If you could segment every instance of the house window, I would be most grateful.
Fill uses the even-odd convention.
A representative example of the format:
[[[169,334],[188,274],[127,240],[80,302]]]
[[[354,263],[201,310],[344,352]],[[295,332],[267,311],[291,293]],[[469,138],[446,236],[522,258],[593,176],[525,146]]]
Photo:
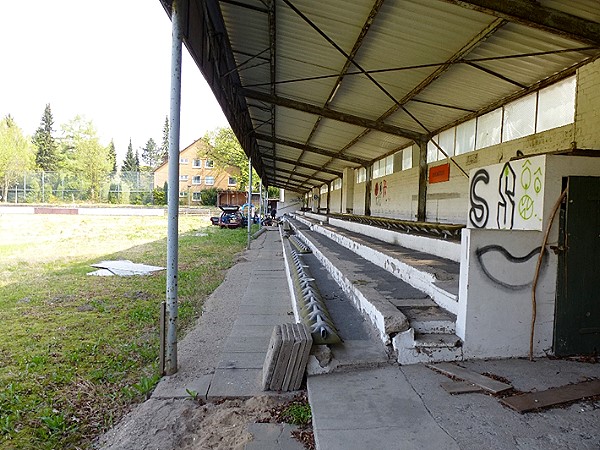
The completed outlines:
[[[214,166],[214,161],[212,160],[206,160],[205,163],[205,168],[210,169],[212,169]]]
[[[201,201],[201,192],[193,192],[192,195],[192,200],[195,201]]]
[[[333,182],[332,190],[338,190],[342,188],[342,179],[340,178],[338,178],[333,181]]]
[[[501,143],[502,115],[502,109],[500,108],[477,118],[476,149],[480,149]]]
[[[202,160],[200,159],[193,159],[193,167],[196,168],[201,168],[202,166]]]
[[[554,128],[573,123],[575,112],[576,82],[575,76],[567,79],[541,90],[539,93],[536,132],[545,131]]]
[[[535,133],[535,117],[537,105],[537,92],[508,104],[504,106],[503,131],[502,142],[530,135]]]
[[[237,183],[237,179],[234,177],[229,177],[228,182],[228,186],[235,186]]]
[[[179,197],[182,198],[187,196],[187,191],[180,191],[179,193]]]
[[[187,164],[189,163],[189,159],[187,158],[180,158],[180,161],[179,159],[180,164]]]
[[[214,185],[215,180],[213,176],[206,176],[205,179],[205,184],[211,186],[209,185]]]
[[[198,175],[194,175],[196,176],[193,176],[192,183],[194,185],[200,185],[201,183],[201,179],[202,177]]]
[[[182,182],[188,181],[188,175],[180,175],[179,177],[179,181]]]
[[[320,190],[320,194],[326,194],[328,191],[328,186],[329,185],[325,184],[321,186]]]

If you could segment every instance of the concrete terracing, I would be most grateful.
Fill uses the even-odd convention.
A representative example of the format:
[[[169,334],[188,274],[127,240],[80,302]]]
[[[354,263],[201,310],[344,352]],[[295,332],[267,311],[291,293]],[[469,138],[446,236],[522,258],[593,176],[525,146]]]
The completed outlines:
[[[456,315],[439,306],[439,297],[443,296],[447,304],[449,296],[454,294],[436,285],[436,280],[441,279],[454,291],[458,289],[457,281],[458,264],[452,261],[384,243],[380,241],[328,225],[322,225],[314,219],[303,218],[302,222],[290,219],[298,234],[312,250],[360,311],[368,317],[378,331],[381,339],[387,345],[391,345],[396,353],[398,362],[405,364],[432,361],[462,360],[461,341],[455,334]],[[402,270],[386,270],[393,266]],[[455,309],[456,302],[453,298],[452,305]]]

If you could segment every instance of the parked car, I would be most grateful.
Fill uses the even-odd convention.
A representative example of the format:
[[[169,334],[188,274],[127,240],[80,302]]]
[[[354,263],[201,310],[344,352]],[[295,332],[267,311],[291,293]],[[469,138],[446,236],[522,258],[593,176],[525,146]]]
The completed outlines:
[[[233,205],[222,205],[218,207],[223,211],[218,217],[211,217],[211,224],[219,226],[222,228],[236,228],[240,227],[244,225],[244,218],[239,210],[239,206]]]

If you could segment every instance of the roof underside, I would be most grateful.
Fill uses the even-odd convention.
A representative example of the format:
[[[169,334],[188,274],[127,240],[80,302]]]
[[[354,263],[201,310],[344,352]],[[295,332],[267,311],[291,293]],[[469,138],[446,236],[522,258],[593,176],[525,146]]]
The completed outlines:
[[[420,140],[426,140],[437,132],[574,73],[576,68],[600,53],[600,3],[595,0],[540,0],[368,0],[177,0],[182,15],[185,43],[216,96],[241,143],[265,184],[302,192],[341,176],[344,167],[358,168]],[[160,0],[170,15],[172,0]]]

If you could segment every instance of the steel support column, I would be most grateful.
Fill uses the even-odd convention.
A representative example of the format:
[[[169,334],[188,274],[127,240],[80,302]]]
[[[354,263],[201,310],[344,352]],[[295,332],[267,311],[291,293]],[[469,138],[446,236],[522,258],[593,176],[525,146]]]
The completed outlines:
[[[177,371],[177,330],[178,308],[178,227],[179,193],[179,148],[180,126],[181,82],[182,48],[182,36],[181,17],[179,9],[180,1],[174,0],[172,6],[171,86],[170,93],[170,122],[169,129],[168,204],[167,257],[166,297],[168,317],[165,352],[165,375],[174,375]]]

